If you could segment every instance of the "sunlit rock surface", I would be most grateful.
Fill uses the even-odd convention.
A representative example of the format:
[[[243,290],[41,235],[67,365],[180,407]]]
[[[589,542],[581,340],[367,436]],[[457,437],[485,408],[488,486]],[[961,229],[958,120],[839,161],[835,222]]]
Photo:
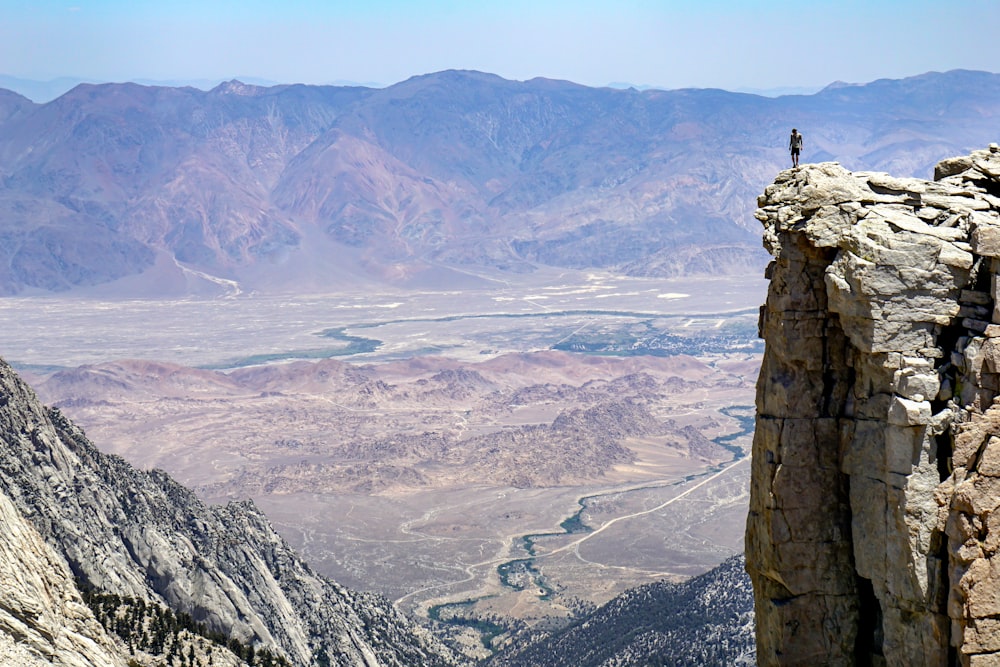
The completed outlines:
[[[412,624],[385,599],[375,595],[350,591],[314,573],[285,543],[251,502],[236,502],[223,506],[207,506],[162,471],[138,471],[120,458],[99,453],[79,429],[57,411],[46,409],[7,364],[0,360],[0,553],[0,664],[17,664],[22,654],[65,665],[114,665],[126,662],[108,651],[114,646],[80,600],[78,585],[103,593],[135,599],[187,614],[211,631],[284,657],[293,665],[448,665],[455,662],[451,652],[424,630]]]
[[[123,667],[126,663],[118,648],[97,622],[79,595],[69,567],[45,542],[38,533],[18,512],[7,496],[0,492],[0,580],[3,584],[0,588],[0,664],[28,666],[50,664],[80,667],[103,665],[110,667]]]
[[[850,173],[835,163],[812,164],[782,172],[759,199],[757,217],[765,226],[764,243],[775,259],[769,267],[770,291],[759,324],[767,345],[758,387],[751,504],[746,537],[747,567],[754,581],[759,662],[765,665],[815,664],[1000,665],[1000,512],[1000,419],[1000,311],[996,308],[1000,262],[1000,148],[993,146],[937,165],[934,182],[877,173]]]

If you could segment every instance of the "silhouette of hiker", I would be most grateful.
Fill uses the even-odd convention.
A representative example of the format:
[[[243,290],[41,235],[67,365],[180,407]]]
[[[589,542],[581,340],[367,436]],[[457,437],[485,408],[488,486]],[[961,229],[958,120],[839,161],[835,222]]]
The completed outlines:
[[[799,166],[799,157],[803,143],[803,136],[794,127],[791,132],[789,147],[791,154],[793,164],[793,168]]]

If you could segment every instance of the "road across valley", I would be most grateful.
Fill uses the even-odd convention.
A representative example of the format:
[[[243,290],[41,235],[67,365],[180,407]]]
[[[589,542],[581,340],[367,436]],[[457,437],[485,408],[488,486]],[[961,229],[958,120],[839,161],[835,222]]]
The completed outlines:
[[[458,604],[463,605],[497,595],[498,582],[493,570],[499,574],[499,587],[512,587],[505,580],[503,568],[514,563],[523,564],[526,571],[533,574],[540,597],[547,597],[554,591],[534,567],[539,561],[553,560],[559,554],[572,553],[577,560],[602,570],[609,565],[584,558],[580,553],[581,545],[597,538],[618,524],[660,512],[704,489],[723,480],[728,487],[733,482],[726,478],[749,461],[747,445],[741,447],[733,446],[736,459],[715,469],[680,479],[666,479],[638,484],[628,484],[579,494],[575,499],[581,510],[563,521],[563,525],[578,519],[579,514],[586,510],[586,502],[593,499],[655,489],[683,489],[653,507],[625,513],[600,522],[596,527],[586,526],[583,531],[556,533],[513,533],[503,538],[496,556],[463,566],[464,578],[425,586],[397,598],[394,604],[423,615],[434,614],[434,608]],[[552,541],[573,535],[580,535],[569,542],[536,554],[534,549],[540,539]],[[741,431],[717,439],[729,442],[752,435],[752,419],[743,419]],[[644,571],[643,575],[651,579],[676,576],[675,572],[664,570],[654,572]],[[529,543],[527,555],[516,556],[516,545]],[[611,566],[635,571],[636,568]],[[422,519],[430,519],[426,513]],[[429,539],[441,539],[425,535]]]

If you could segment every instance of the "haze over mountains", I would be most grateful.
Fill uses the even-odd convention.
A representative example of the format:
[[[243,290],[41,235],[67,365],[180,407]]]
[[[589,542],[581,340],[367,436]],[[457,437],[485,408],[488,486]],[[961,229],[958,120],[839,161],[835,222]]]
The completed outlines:
[[[46,105],[0,90],[0,295],[66,293],[69,299],[5,299],[11,313],[8,339],[43,309],[65,348],[100,348],[104,355],[141,329],[164,333],[155,343],[128,346],[154,357],[172,349],[221,348],[213,353],[229,360],[218,341],[245,347],[231,364],[255,367],[222,373],[139,360],[64,370],[46,381],[51,400],[98,435],[102,423],[144,429],[126,454],[138,466],[179,466],[220,477],[198,481],[202,490],[239,498],[251,492],[319,568],[353,573],[361,591],[380,585],[396,598],[396,610],[458,617],[464,658],[484,657],[490,640],[464,627],[499,614],[535,623],[493,664],[632,664],[637,656],[682,656],[674,638],[732,638],[718,665],[749,657],[750,616],[742,567],[731,562],[696,586],[649,585],[587,615],[564,604],[580,591],[606,599],[640,579],[708,565],[684,545],[696,538],[700,549],[721,560],[745,506],[733,406],[749,406],[756,357],[742,344],[747,292],[728,293],[724,279],[698,282],[698,291],[663,286],[667,277],[731,273],[736,285],[764,267],[755,197],[787,165],[786,138],[792,125],[806,133],[805,161],[837,159],[849,167],[928,176],[933,163],[996,139],[1000,75],[964,71],[855,85],[834,84],[814,95],[772,99],[716,90],[602,90],[551,80],[513,82],[477,72],[439,72],[387,87],[250,86],[234,80],[209,91],[132,84],[82,85]],[[10,444],[3,452],[0,512],[39,523],[34,529],[83,583],[192,613],[250,641],[320,665],[319,654],[343,644],[383,664],[448,663],[459,658],[374,595],[356,594],[312,573],[247,503],[208,507],[161,472],[137,472],[116,457],[98,453],[60,413],[40,406],[0,364],[0,432]],[[110,297],[280,293],[255,299],[182,299],[188,310],[115,303],[127,316],[97,321],[96,312],[111,308],[76,296]],[[379,368],[329,361],[263,366],[270,359],[311,358],[352,341],[385,346]],[[321,326],[282,293],[359,290],[324,313]],[[720,588],[735,604],[725,623],[690,632],[684,608],[716,610]],[[483,306],[457,288],[535,274]],[[364,290],[391,286],[449,288],[423,301]],[[478,367],[446,357],[388,362],[396,346],[415,358],[430,351],[476,355]],[[580,269],[637,276],[619,283],[572,285]],[[225,593],[206,596],[186,582],[204,577]],[[705,336],[731,336],[734,345],[717,349],[699,345]],[[622,625],[653,617],[655,626],[625,637]],[[312,603],[308,590],[325,591],[343,610]],[[249,306],[255,317],[241,320],[217,304]],[[54,355],[51,338],[30,338],[30,345]],[[334,343],[313,343],[316,330],[335,333]],[[263,551],[261,567],[236,567]],[[79,311],[53,309],[53,303],[85,304]],[[664,617],[681,620],[680,631],[666,631]],[[209,312],[226,326],[204,327]],[[267,332],[270,316],[287,326]],[[583,354],[625,354],[625,361]],[[734,456],[728,469],[708,467]]]
[[[43,106],[6,90],[0,96],[0,295],[101,286],[103,294],[152,296],[247,291],[321,291],[364,282],[431,286],[473,284],[486,277],[550,266],[654,276],[755,272],[765,261],[751,214],[756,193],[787,163],[785,140],[793,124],[806,134],[804,161],[838,160],[851,168],[926,175],[936,161],[994,140],[1000,75],[959,71],[857,85],[833,85],[814,95],[768,98],[715,90],[640,91],[591,88],[542,78],[520,83],[479,72],[449,71],[415,77],[384,89],[292,85],[263,88],[230,81],[210,91],[125,84],[81,85]]]

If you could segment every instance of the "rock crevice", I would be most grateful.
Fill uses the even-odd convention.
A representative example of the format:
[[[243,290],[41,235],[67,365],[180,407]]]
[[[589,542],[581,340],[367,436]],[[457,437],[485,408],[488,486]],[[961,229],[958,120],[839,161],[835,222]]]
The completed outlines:
[[[758,388],[751,503],[747,529],[747,567],[754,583],[758,628],[758,659],[761,664],[814,664],[1000,665],[1000,594],[1000,511],[1000,421],[1000,319],[997,294],[1000,266],[1000,148],[995,146],[938,164],[934,181],[849,172],[835,163],[809,165],[783,172],[759,199],[757,217],[764,225],[764,245],[775,258],[767,270],[771,288],[759,322],[766,347]]]

